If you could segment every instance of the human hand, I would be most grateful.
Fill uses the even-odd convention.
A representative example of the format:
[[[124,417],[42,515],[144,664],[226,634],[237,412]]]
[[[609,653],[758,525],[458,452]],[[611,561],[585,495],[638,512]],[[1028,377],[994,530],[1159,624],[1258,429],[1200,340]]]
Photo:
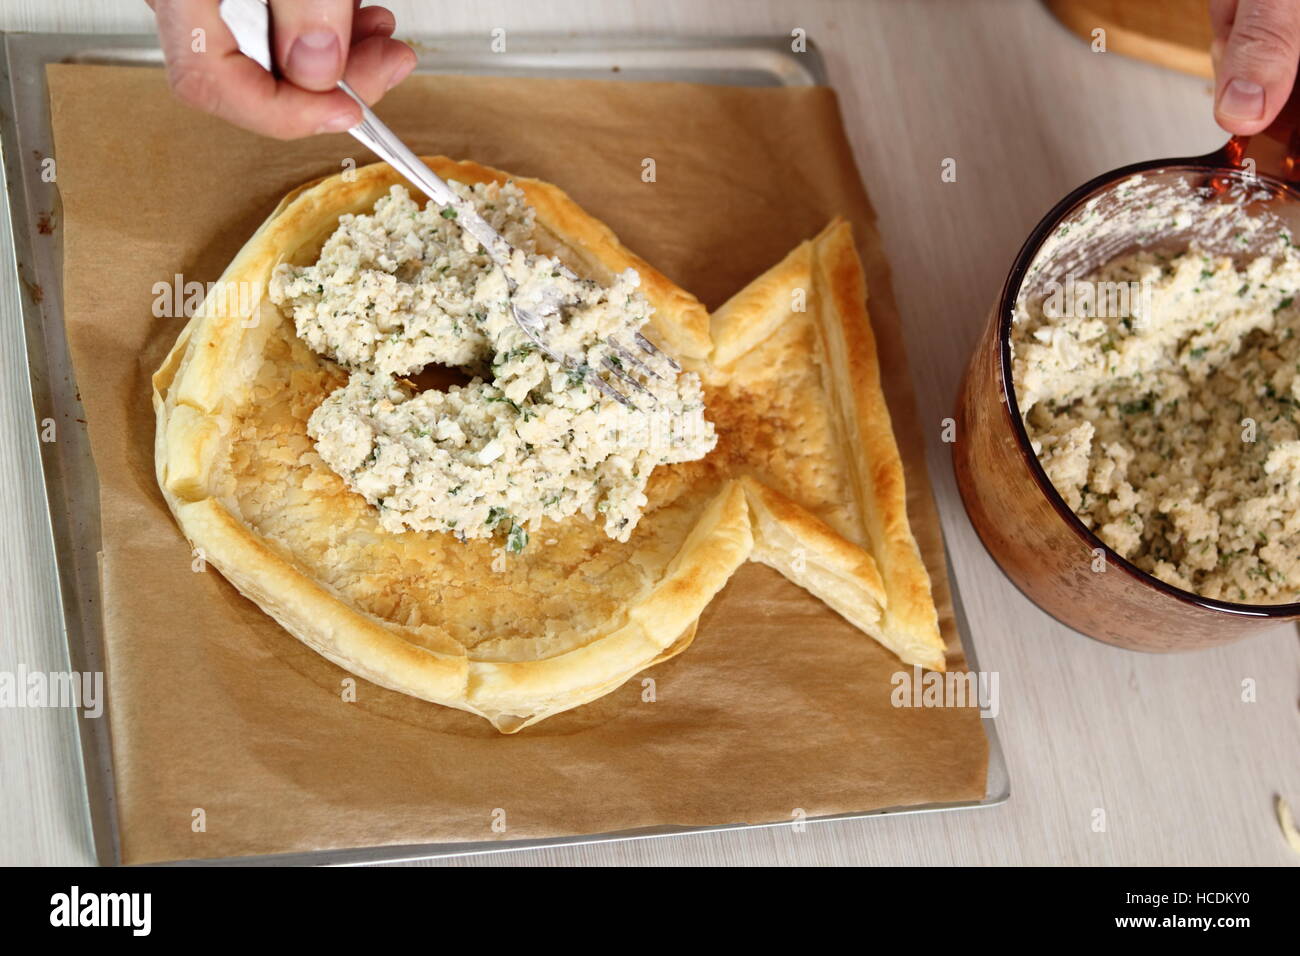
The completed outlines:
[[[1215,68],[1215,119],[1224,129],[1235,134],[1251,135],[1265,129],[1276,117],[1289,98],[1295,80],[1300,52],[1300,5],[1291,0],[1210,0],[1210,15],[1214,37],[1211,52]]]
[[[175,95],[187,104],[249,130],[280,139],[294,139],[318,133],[345,131],[360,122],[360,107],[335,85],[341,77],[368,103],[374,103],[411,72],[417,62],[413,49],[391,37],[397,23],[392,13],[381,6],[360,7],[361,0],[270,0],[272,27],[271,51],[280,75],[275,77],[239,51],[235,39],[218,14],[218,0],[145,0],[155,12],[169,83]]]

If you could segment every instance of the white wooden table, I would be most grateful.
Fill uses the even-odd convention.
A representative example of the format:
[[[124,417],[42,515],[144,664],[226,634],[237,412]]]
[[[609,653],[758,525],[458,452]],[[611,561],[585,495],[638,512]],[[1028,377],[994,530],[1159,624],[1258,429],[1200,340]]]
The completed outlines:
[[[951,863],[1296,864],[1273,817],[1273,796],[1281,792],[1300,808],[1300,647],[1294,627],[1194,656],[1141,656],[1091,642],[1057,624],[1022,597],[986,555],[961,509],[939,423],[953,409],[960,373],[988,308],[1020,244],[1039,217],[1068,190],[1101,171],[1137,160],[1208,152],[1225,138],[1211,122],[1209,84],[1087,48],[1031,0],[781,2],[750,0],[565,0],[463,4],[390,0],[402,30],[487,35],[496,26],[509,31],[788,34],[798,26],[821,48],[838,91],[856,157],[880,217],[908,342],[944,527],[982,666],[1001,673],[1000,728],[1012,775],[1012,801],[996,809],[775,829],[461,858],[459,865],[610,863],[674,864],[946,864]],[[0,278],[0,671],[60,669],[58,600],[12,274],[6,265]],[[0,709],[0,864],[92,863],[71,711]],[[0,30],[143,33],[153,26],[142,0],[4,0]],[[957,160],[957,182],[942,183],[939,168],[946,157]],[[1242,682],[1250,677],[1258,686],[1258,701],[1242,702]],[[0,219],[0,245],[10,246],[7,211]],[[1105,810],[1105,832],[1093,829],[1096,809]]]

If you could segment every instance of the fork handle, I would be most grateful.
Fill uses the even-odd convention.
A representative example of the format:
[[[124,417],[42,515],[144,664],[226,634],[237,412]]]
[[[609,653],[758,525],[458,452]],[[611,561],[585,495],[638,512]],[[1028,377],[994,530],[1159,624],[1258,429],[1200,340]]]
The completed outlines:
[[[360,106],[362,114],[362,121],[348,131],[359,141],[396,170],[442,208],[452,210],[457,223],[480,243],[495,262],[504,264],[510,257],[510,245],[479,214],[473,204],[462,200],[441,177],[436,174],[385,125],[355,91],[343,81],[337,85]]]
[[[386,126],[378,118],[363,99],[341,79],[336,85],[361,108],[362,121],[350,130],[351,134],[394,168],[441,207],[452,210],[458,223],[479,242],[494,261],[504,266],[509,261],[512,250],[509,245],[478,213],[471,203],[465,202]],[[240,51],[269,72],[275,73],[270,47],[271,11],[265,0],[221,0],[218,9],[219,15],[233,36]]]

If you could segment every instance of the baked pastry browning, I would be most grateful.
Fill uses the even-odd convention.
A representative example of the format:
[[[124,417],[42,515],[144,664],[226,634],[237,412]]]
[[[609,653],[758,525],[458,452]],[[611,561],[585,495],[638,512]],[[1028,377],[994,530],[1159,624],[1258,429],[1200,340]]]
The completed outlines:
[[[943,671],[946,654],[928,575],[907,516],[905,477],[881,383],[876,345],[867,310],[867,288],[849,224],[838,219],[730,299],[711,316],[715,367],[705,401],[718,427],[720,448],[705,463],[741,478],[752,512],[755,543],[752,557],[781,571],[908,663]]]
[[[653,311],[646,335],[705,380],[705,406],[718,431],[718,446],[705,460],[658,466],[648,482],[643,517],[625,541],[609,536],[598,518],[541,519],[527,548],[515,554],[496,538],[459,539],[442,531],[386,528],[378,511],[324,462],[307,427],[314,411],[347,381],[347,372],[299,339],[291,313],[265,295],[278,265],[311,265],[343,215],[367,213],[400,179],[383,163],[307,185],[289,194],[232,262],[219,284],[242,283],[258,291],[251,313],[241,314],[239,297],[214,297],[197,312],[154,377],[157,479],[183,533],[228,580],[304,643],[342,667],[381,686],[480,715],[507,734],[613,691],[634,674],[684,650],[694,638],[697,616],[750,554],[778,568],[907,661],[942,670],[943,654],[929,584],[906,522],[902,471],[880,388],[861,271],[847,224],[837,223],[734,298],[711,319],[699,302],[622,246],[614,235],[554,186],[439,157],[426,160],[442,177],[468,185],[516,183],[534,212],[537,253],[555,256],[580,275],[606,285],[632,268]],[[789,283],[804,283],[806,309],[790,309]]]

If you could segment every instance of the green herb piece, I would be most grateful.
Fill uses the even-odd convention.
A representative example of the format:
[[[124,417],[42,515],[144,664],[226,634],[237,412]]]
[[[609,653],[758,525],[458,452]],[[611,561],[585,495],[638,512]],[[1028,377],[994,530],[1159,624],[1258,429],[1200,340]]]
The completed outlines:
[[[1121,413],[1128,415],[1151,411],[1151,402],[1149,396],[1139,400],[1122,403],[1120,406]]]
[[[527,532],[521,525],[513,524],[507,536],[506,548],[509,553],[518,554],[524,550],[528,543],[529,537]]]

